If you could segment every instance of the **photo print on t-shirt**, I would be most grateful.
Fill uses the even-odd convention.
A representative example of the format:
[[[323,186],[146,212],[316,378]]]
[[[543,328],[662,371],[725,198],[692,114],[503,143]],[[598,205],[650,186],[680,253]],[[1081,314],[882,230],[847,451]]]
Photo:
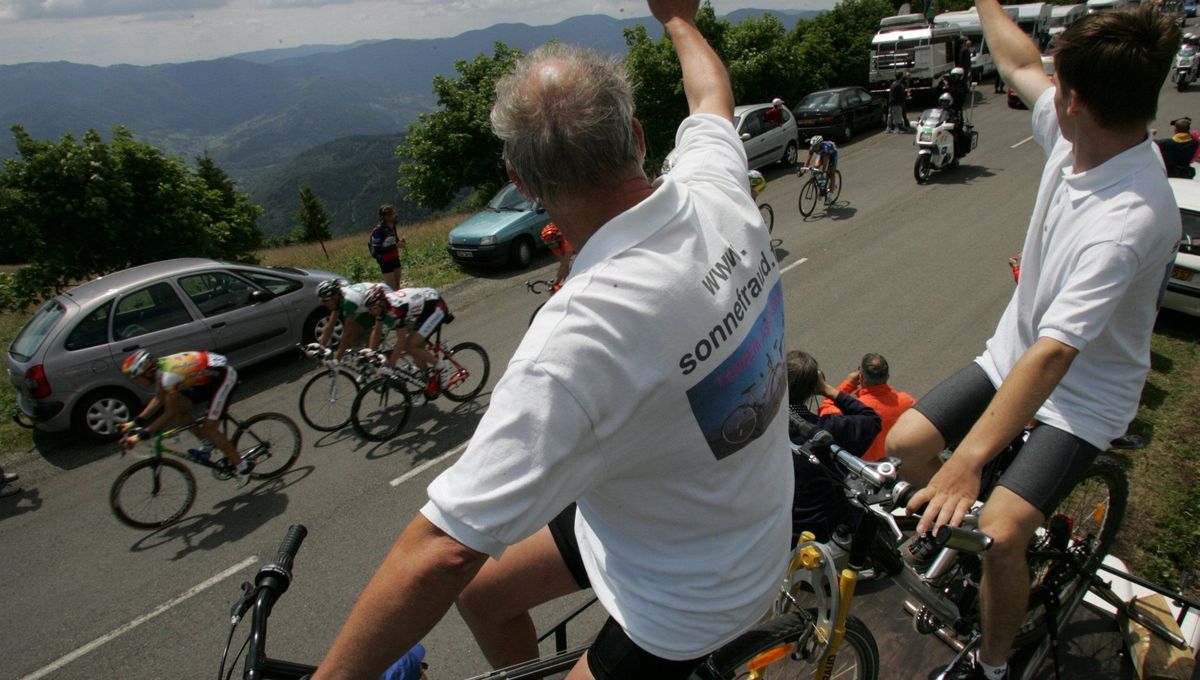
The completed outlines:
[[[787,384],[784,342],[784,328],[782,282],[777,280],[767,297],[765,305],[751,328],[737,348],[699,382],[686,392],[695,418],[716,459],[720,460],[738,451],[763,434],[774,418],[786,394]],[[727,337],[738,324],[735,315],[729,314],[714,327],[713,339]],[[710,340],[703,340],[696,347],[703,352],[702,345]]]

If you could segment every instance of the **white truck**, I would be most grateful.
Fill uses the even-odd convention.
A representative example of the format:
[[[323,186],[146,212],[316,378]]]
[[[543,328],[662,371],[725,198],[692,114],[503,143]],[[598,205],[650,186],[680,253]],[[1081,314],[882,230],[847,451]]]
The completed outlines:
[[[1053,5],[1043,2],[1035,2],[1008,6],[1017,9],[1018,15],[1016,21],[1023,31],[1031,37],[1040,50],[1044,51],[1049,41],[1049,30],[1051,23]]]
[[[1090,14],[1096,12],[1109,10],[1124,9],[1136,6],[1131,0],[1086,0],[1087,12]]]
[[[976,81],[982,81],[985,77],[993,75],[996,71],[996,67],[984,34],[977,11],[973,6],[970,10],[946,12],[934,17],[934,25],[939,26],[957,26],[965,38],[970,38],[973,44],[971,63],[972,67],[971,80]],[[1003,9],[1010,18],[1016,21],[1018,14],[1017,10],[1011,6],[1004,6]]]
[[[1052,50],[1057,39],[1067,28],[1081,18],[1087,15],[1087,6],[1082,4],[1052,6],[1050,24],[1048,31],[1049,41],[1046,47],[1047,52]]]
[[[906,14],[881,19],[879,29],[872,41],[869,69],[869,89],[873,92],[885,92],[894,79],[907,71],[910,79],[910,87],[914,90],[931,90],[941,77],[954,67],[956,53],[963,37],[962,31],[956,26],[930,24],[922,14]]]

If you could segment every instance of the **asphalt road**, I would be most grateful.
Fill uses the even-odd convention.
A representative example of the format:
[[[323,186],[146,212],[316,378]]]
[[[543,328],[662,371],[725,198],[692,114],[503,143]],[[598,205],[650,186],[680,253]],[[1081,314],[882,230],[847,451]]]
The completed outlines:
[[[282,479],[238,490],[197,470],[199,493],[191,514],[175,527],[151,534],[120,526],[107,508],[108,486],[130,459],[113,455],[114,449],[54,438],[9,465],[24,474],[25,493],[0,502],[1,678],[202,678],[215,674],[237,585],[270,557],[288,525],[303,522],[311,531],[296,564],[296,580],[271,619],[271,655],[315,663],[327,649],[359,592],[402,528],[424,502],[424,488],[456,455],[489,403],[487,390],[474,404],[431,404],[416,411],[405,433],[377,446],[359,441],[350,430],[323,435],[303,427],[306,446],[296,468]],[[1029,113],[1010,109],[984,85],[974,114],[980,145],[960,166],[919,187],[913,179],[913,138],[870,131],[840,148],[845,188],[836,207],[803,220],[796,206],[800,180],[784,169],[767,169],[769,187],[760,199],[773,203],[786,300],[788,345],[814,354],[832,382],[853,369],[864,351],[881,352],[891,361],[894,385],[918,396],[980,352],[1013,289],[1006,258],[1020,250],[1044,156],[1029,138]],[[551,275],[552,264],[541,259],[537,271],[490,273],[446,292],[458,320],[446,330],[447,340],[476,340],[490,352],[493,386],[521,338],[529,314],[541,299],[526,294],[523,280]],[[300,422],[295,400],[312,364],[289,357],[242,372],[245,385],[234,412],[280,411]],[[453,611],[426,640],[439,678],[455,678],[486,670],[486,664]],[[1169,119],[1194,112],[1196,94],[1164,90],[1158,128],[1166,133]],[[564,605],[537,612],[542,624],[557,617]],[[594,616],[581,628],[583,636],[594,631]]]

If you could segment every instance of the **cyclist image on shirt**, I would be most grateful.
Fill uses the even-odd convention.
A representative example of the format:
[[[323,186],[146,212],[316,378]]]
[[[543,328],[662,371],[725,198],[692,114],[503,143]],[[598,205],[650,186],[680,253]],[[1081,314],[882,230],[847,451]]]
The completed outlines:
[[[365,296],[377,286],[384,288],[385,292],[391,290],[382,284],[372,283],[359,283],[351,285],[340,279],[329,279],[318,284],[316,294],[323,301],[330,312],[318,343],[323,347],[328,347],[339,318],[343,323],[343,330],[333,360],[338,362],[348,349],[356,344],[367,327],[371,329],[367,345],[369,349],[379,348],[383,335],[383,325],[378,318],[370,313],[365,303]]]
[[[551,293],[557,292],[570,272],[572,258],[576,255],[574,249],[554,223],[550,223],[542,229],[540,237],[558,261],[559,265],[551,286]]]
[[[248,483],[253,466],[252,461],[243,461],[232,444],[220,430],[219,422],[230,402],[230,395],[237,382],[237,373],[224,356],[213,352],[195,351],[173,354],[157,359],[147,350],[139,349],[124,360],[121,371],[138,385],[154,386],[156,394],[135,418],[122,426],[122,445],[128,448],[171,425],[185,425],[193,421],[192,412],[196,404],[208,402],[206,417],[196,429],[197,435],[220,450],[237,474],[239,488]]]
[[[839,156],[839,152],[835,143],[831,140],[825,140],[821,135],[816,135],[809,139],[808,156],[802,168],[809,169],[817,169],[823,171],[829,183],[826,193],[826,201],[829,202],[829,197],[837,195],[835,183],[837,177],[832,173],[837,167]]]
[[[427,345],[428,340],[449,317],[448,307],[434,288],[406,288],[391,292],[384,286],[378,284],[367,293],[364,302],[369,311],[387,331],[395,329],[398,335],[395,347],[387,360],[386,369],[393,369],[404,353],[411,355],[421,371],[428,377],[424,396],[430,400],[437,398],[443,386],[444,374],[435,367],[437,360]]]

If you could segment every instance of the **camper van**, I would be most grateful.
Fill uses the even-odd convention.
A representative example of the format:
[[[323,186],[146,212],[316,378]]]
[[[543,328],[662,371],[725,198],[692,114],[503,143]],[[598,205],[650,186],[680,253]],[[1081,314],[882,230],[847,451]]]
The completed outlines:
[[[1050,25],[1048,32],[1049,40],[1043,51],[1049,53],[1054,47],[1057,39],[1068,27],[1087,14],[1087,6],[1083,4],[1063,5],[1052,7]]]
[[[894,79],[904,72],[909,72],[911,87],[915,90],[931,90],[940,78],[954,67],[955,55],[963,36],[958,26],[930,25],[920,13],[881,18],[879,30],[872,40],[869,70],[869,88],[874,92],[885,92]]]
[[[1126,9],[1135,5],[1129,0],[1087,0],[1086,5],[1088,14],[1096,12],[1109,10]]]
[[[1044,50],[1049,40],[1049,30],[1051,23],[1053,6],[1048,3],[1040,2],[1011,5],[1019,11],[1016,21],[1025,33],[1031,37],[1040,50]]]
[[[945,12],[934,17],[935,26],[957,26],[965,38],[971,39],[974,46],[972,57],[972,67],[971,80],[980,81],[996,72],[996,67],[984,35],[977,11],[973,8],[963,11]],[[1013,21],[1017,20],[1018,11],[1013,6],[1003,6],[1004,11]]]

